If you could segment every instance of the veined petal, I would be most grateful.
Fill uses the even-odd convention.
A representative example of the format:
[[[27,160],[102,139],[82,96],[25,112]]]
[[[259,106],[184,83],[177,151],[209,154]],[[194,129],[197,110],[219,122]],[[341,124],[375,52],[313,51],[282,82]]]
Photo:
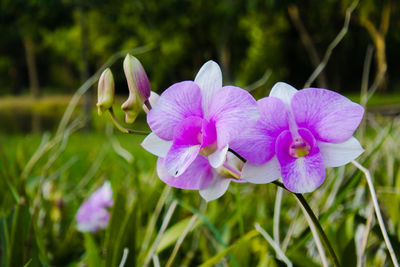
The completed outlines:
[[[288,125],[287,112],[284,103],[279,99],[275,97],[266,97],[257,101],[261,114],[261,116],[257,123],[252,127],[243,130],[239,137],[230,142],[230,147],[251,163],[260,165],[270,160],[275,154],[275,145],[276,139],[282,131],[286,130],[290,127]]]
[[[302,129],[298,132],[307,143],[313,144],[308,155],[298,158],[292,157],[289,153],[289,147],[293,141],[292,135],[289,131],[285,131],[278,137],[276,145],[276,152],[281,168],[282,179],[284,184],[287,189],[295,193],[304,193],[313,191],[323,183],[325,176],[325,171],[322,158],[318,148],[314,140],[309,140],[314,138],[308,130]]]
[[[238,87],[230,86],[225,86],[214,94],[209,111],[210,121],[215,121],[217,136],[217,143],[218,149],[224,148],[232,140],[238,137],[243,130],[254,125],[260,116],[256,101],[254,99],[248,92]]]
[[[344,165],[350,162],[359,156],[364,150],[359,142],[356,138],[352,137],[344,142],[336,144],[332,143],[321,142],[317,142],[323,161],[325,166],[330,167],[336,167]]]
[[[165,140],[172,140],[177,126],[181,122],[186,118],[195,116],[199,117],[203,117],[203,113],[201,105],[201,91],[197,84],[191,81],[184,81],[173,85],[163,92],[155,106],[148,112],[147,121],[150,127],[156,135]]]
[[[142,141],[141,145],[144,149],[153,154],[159,157],[161,157],[165,158],[172,145],[173,141],[166,141],[160,138],[154,133],[152,132]]]
[[[279,162],[275,156],[265,163],[261,165],[256,165],[249,162],[246,162],[242,170],[240,178],[245,180],[248,182],[256,184],[263,184],[271,182],[276,180],[281,177],[281,171]]]
[[[207,158],[201,155],[199,155],[185,171],[178,177],[174,177],[168,173],[168,171],[165,167],[164,163],[164,159],[159,158],[157,162],[157,172],[160,179],[167,184],[174,187],[183,189],[198,190],[203,189],[209,186],[213,182],[213,178],[214,174],[212,169],[209,164]]]
[[[308,88],[299,91],[293,96],[291,104],[295,119],[298,126],[309,129],[318,141],[333,143],[340,143],[346,141],[351,137],[361,121],[364,111],[363,107],[351,101],[347,98],[335,92],[323,89],[313,88]]]
[[[222,196],[227,190],[232,179],[220,177],[218,174],[215,174],[212,184],[210,185],[206,188],[199,191],[200,195],[208,202],[216,199]]]
[[[215,92],[221,88],[222,88],[222,75],[221,70],[219,66],[216,62],[210,60],[203,65],[200,69],[195,78],[194,82],[200,87],[202,96],[202,105],[205,116],[207,117],[210,103]]]
[[[189,117],[180,123],[176,129],[173,144],[171,148],[168,152],[165,158],[165,165],[170,174],[176,177],[183,173],[186,169],[195,159],[200,151],[201,147],[202,137],[201,133],[202,129],[203,119],[196,117]]]
[[[295,93],[299,91],[287,83],[281,82],[279,82],[275,84],[271,90],[269,96],[275,97],[281,99],[284,104],[288,107],[290,107],[291,100]]]
[[[227,145],[222,149],[218,149],[213,153],[208,156],[208,157],[210,164],[213,168],[217,168],[219,167],[225,162],[227,153],[229,146]]]

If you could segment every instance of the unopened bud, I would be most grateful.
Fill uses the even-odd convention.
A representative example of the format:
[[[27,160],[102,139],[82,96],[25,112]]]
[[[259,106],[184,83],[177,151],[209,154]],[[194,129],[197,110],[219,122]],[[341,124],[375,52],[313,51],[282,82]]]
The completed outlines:
[[[104,70],[100,77],[98,84],[98,101],[96,105],[98,108],[98,114],[100,115],[106,110],[110,109],[112,106],[114,102],[114,94],[115,88],[113,76],[111,71],[108,67],[106,70]]]
[[[147,76],[143,67],[138,59],[129,54],[128,53],[124,60],[123,65],[125,75],[127,80],[129,91],[129,96],[127,100],[123,103],[121,107],[126,113],[125,120],[128,123],[133,123],[137,116],[144,102],[147,101],[150,96],[150,84]]]

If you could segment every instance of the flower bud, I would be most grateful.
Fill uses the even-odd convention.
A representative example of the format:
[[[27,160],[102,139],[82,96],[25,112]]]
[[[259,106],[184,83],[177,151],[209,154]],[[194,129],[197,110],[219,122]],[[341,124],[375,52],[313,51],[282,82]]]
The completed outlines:
[[[96,105],[98,108],[98,114],[101,115],[106,110],[110,109],[112,106],[114,102],[114,94],[115,88],[113,76],[111,71],[108,67],[106,70],[104,70],[100,77],[98,84],[98,101]]]
[[[127,100],[123,103],[121,107],[125,112],[125,121],[128,123],[133,123],[137,116],[144,102],[147,101],[150,96],[150,86],[148,78],[143,67],[138,59],[129,54],[128,53],[124,60],[123,65],[125,75],[127,80],[129,91],[129,96]]]

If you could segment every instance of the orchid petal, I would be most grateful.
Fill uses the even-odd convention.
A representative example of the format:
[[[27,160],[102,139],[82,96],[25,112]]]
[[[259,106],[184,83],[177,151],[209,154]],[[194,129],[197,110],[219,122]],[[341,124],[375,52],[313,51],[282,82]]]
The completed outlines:
[[[278,160],[275,156],[265,163],[261,165],[256,165],[249,162],[246,162],[242,170],[241,174],[241,178],[251,183],[258,184],[263,184],[271,182],[276,180],[281,177],[281,172],[280,165]]]
[[[275,155],[275,145],[276,139],[281,132],[288,129],[288,123],[287,114],[284,103],[279,99],[275,97],[267,97],[257,101],[261,114],[259,121],[254,126],[244,130],[242,134],[231,142],[230,146],[233,150],[252,163],[260,165],[270,160]]]
[[[202,105],[205,117],[207,117],[210,103],[211,103],[213,96],[222,86],[222,75],[221,70],[219,66],[216,62],[210,60],[203,65],[200,69],[195,78],[194,82],[200,87],[202,96]]]
[[[165,140],[169,141],[173,139],[176,127],[186,118],[193,116],[202,117],[203,115],[201,104],[201,91],[197,84],[191,81],[185,81],[183,82],[177,83],[168,88],[160,97],[156,105],[148,112],[147,121],[150,127],[156,135]]]
[[[208,157],[210,164],[213,168],[217,168],[219,167],[225,162],[227,153],[229,146],[227,145],[222,149],[218,149],[213,153],[208,156]]]
[[[200,195],[208,202],[216,199],[222,196],[227,190],[232,179],[226,178],[221,177],[217,174],[216,173],[213,181],[211,185],[206,188],[199,191]]]
[[[201,155],[199,155],[185,171],[178,177],[174,177],[170,175],[164,164],[164,159],[159,158],[157,162],[157,173],[160,179],[167,184],[174,187],[183,189],[198,190],[203,189],[209,186],[213,181],[213,173],[212,169],[209,164],[207,158]]]
[[[325,166],[330,167],[336,167],[344,165],[350,162],[359,156],[364,150],[359,142],[356,138],[352,137],[344,142],[336,144],[332,143],[321,142],[317,142],[323,161]]]
[[[281,82],[277,82],[272,88],[270,92],[269,96],[274,97],[281,99],[284,104],[288,107],[290,107],[291,100],[295,93],[299,91],[287,83]]]
[[[363,107],[351,101],[347,98],[335,92],[323,89],[313,88],[307,88],[300,91],[294,95],[291,104],[294,116],[298,127],[301,127],[309,129],[318,141],[333,143],[340,143],[346,141],[351,137],[361,121],[364,111]]]
[[[159,157],[161,157],[165,158],[172,145],[173,141],[166,141],[160,138],[154,133],[152,132],[142,141],[141,145],[144,149],[153,154]]]
[[[259,112],[256,101],[254,99],[248,92],[238,87],[230,86],[225,86],[214,94],[209,111],[210,120],[215,121],[217,136],[217,143],[218,149],[224,148],[230,141],[239,136],[243,130],[254,125],[259,118]]]
[[[287,189],[295,193],[302,193],[311,192],[317,188],[323,183],[325,176],[325,171],[322,158],[314,138],[311,133],[311,132],[305,129],[299,129],[299,133],[306,142],[311,145],[311,149],[308,155],[298,158],[292,157],[289,153],[289,147],[292,143],[293,139],[291,134],[288,130],[281,133],[277,140],[276,147],[277,158],[278,158],[281,168],[282,179],[284,184]]]
[[[190,117],[182,121],[176,129],[173,144],[170,150],[169,150],[165,159],[165,165],[168,170],[170,174],[176,177],[183,173],[186,169],[195,159],[200,151],[201,147],[201,134],[203,122],[203,119],[196,117]]]

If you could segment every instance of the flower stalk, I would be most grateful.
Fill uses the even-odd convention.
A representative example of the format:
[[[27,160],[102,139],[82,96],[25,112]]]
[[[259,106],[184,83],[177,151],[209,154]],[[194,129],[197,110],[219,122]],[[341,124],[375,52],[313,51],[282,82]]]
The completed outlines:
[[[334,266],[340,266],[338,259],[330,243],[328,238],[325,233],[316,216],[311,208],[308,204],[302,194],[297,193],[293,193],[301,204],[311,219],[313,223],[321,238],[323,244],[328,254],[331,259]],[[274,184],[287,190],[284,185],[280,182],[274,180]]]
[[[148,135],[150,133],[143,131],[135,130],[126,128],[119,123],[115,115],[112,107],[108,109],[108,111],[111,117],[113,123],[117,129],[123,133],[130,134]]]

